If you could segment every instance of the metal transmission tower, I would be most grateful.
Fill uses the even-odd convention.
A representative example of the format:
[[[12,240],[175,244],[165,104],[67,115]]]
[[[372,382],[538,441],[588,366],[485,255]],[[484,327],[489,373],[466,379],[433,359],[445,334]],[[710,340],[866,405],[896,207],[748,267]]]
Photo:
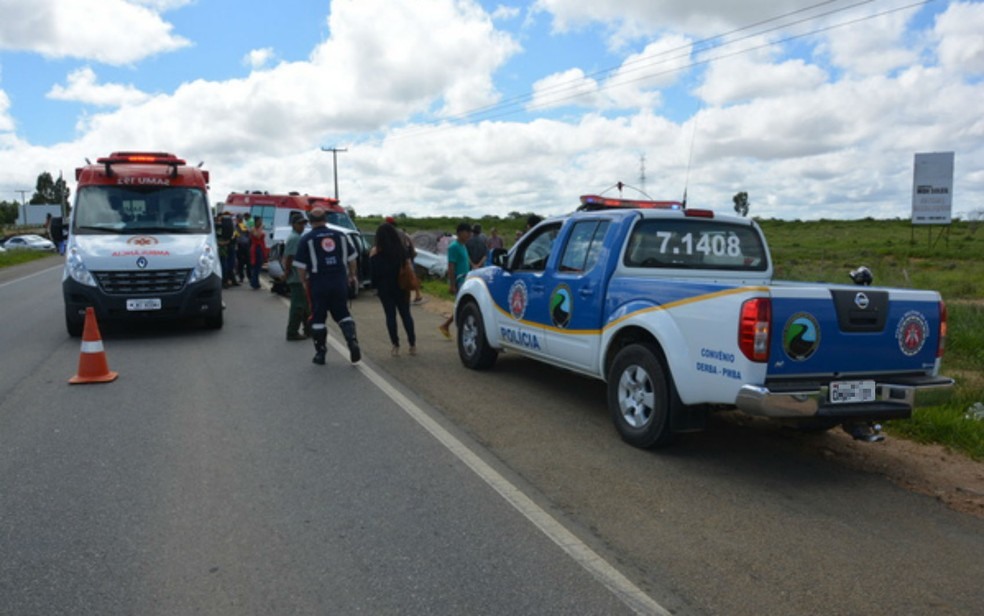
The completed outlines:
[[[333,155],[333,166],[334,188],[334,197],[337,201],[339,197],[338,186],[337,159],[337,152],[347,152],[347,149],[341,149],[334,147],[329,148],[323,147],[320,149],[325,152],[331,152]]]

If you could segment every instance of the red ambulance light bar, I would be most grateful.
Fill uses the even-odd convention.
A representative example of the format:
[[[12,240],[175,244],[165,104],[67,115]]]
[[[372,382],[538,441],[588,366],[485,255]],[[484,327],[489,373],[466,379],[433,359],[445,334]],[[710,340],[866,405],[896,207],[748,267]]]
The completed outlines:
[[[178,177],[177,167],[186,164],[185,160],[177,158],[174,154],[157,152],[114,152],[108,157],[102,157],[97,159],[97,163],[105,165],[106,176],[112,176],[113,172],[111,166],[115,164],[149,164],[166,165],[171,167],[171,173],[172,177]]]
[[[674,201],[654,201],[621,199],[607,198],[596,195],[584,195],[580,197],[581,205],[580,210],[594,210],[606,208],[660,209],[680,210],[685,208],[682,203]]]

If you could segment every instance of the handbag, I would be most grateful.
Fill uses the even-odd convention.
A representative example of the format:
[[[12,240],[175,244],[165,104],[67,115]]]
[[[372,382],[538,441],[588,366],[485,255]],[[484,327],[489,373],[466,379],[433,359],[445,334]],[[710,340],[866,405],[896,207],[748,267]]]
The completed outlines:
[[[397,282],[400,289],[406,291],[416,291],[419,287],[419,281],[414,271],[414,268],[411,261],[407,258],[403,263],[398,273]]]

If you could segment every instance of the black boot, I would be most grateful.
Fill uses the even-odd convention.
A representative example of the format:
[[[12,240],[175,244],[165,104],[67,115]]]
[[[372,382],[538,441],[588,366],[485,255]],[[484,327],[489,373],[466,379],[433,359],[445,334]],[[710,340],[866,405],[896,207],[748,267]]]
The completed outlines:
[[[312,336],[316,352],[312,362],[319,365],[324,365],[327,349],[326,345],[327,335],[327,329],[316,329],[312,331]]]
[[[350,359],[351,363],[356,363],[360,361],[361,357],[361,353],[356,335],[356,323],[350,318],[339,323],[339,326],[347,343],[350,353]]]

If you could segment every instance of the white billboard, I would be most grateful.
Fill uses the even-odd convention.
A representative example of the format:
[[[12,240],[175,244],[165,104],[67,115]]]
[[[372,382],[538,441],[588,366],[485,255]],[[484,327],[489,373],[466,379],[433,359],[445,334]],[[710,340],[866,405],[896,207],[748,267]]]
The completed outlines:
[[[940,152],[936,153],[915,153],[912,201],[912,224],[929,225],[947,225],[951,223],[954,152]]]

